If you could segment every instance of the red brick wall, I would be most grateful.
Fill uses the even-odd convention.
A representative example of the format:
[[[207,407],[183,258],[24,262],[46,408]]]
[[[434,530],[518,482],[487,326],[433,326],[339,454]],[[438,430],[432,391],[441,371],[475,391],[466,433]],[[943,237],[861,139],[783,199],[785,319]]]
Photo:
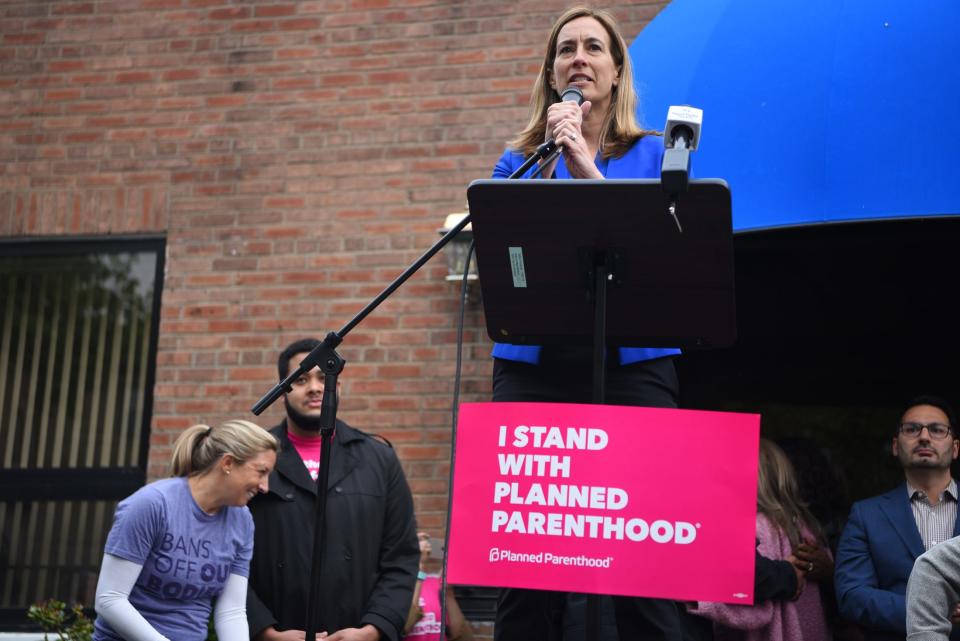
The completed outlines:
[[[468,181],[487,176],[507,139],[526,121],[528,97],[550,23],[568,3],[554,0],[525,1],[333,0],[271,2],[210,0],[101,0],[48,2],[4,0],[0,14],[0,236],[90,235],[159,232],[167,236],[167,257],[149,474],[163,474],[172,440],[187,425],[249,414],[249,407],[275,380],[275,353],[291,339],[338,330],[399,272],[432,244],[445,214],[463,209]],[[408,471],[422,525],[439,535],[444,522],[458,289],[443,279],[446,271],[441,254],[348,337],[340,351],[347,360],[341,415],[356,426],[383,434],[394,441]],[[468,308],[463,400],[485,400],[489,393],[489,346],[478,305]],[[614,9],[630,41],[666,2],[621,2]],[[279,402],[261,421],[270,425],[280,417]]]

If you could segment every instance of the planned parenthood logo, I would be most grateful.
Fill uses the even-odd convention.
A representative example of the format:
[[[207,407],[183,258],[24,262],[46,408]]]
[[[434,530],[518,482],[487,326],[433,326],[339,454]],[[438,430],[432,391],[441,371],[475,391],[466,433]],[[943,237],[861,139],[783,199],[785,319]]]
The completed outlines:
[[[550,552],[542,551],[538,553],[519,553],[496,547],[489,549],[488,560],[492,563],[511,563],[584,567],[609,569],[614,560],[614,556],[596,557],[591,557],[584,555],[578,555],[572,556],[555,554]]]

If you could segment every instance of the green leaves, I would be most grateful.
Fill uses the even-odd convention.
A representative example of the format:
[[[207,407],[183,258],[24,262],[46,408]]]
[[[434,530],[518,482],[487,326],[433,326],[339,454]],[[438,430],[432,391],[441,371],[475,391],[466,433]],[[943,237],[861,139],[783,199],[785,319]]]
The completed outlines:
[[[28,610],[27,616],[44,630],[44,639],[48,640],[47,633],[56,633],[59,641],[91,641],[93,632],[93,622],[86,617],[81,606],[76,603],[69,611],[64,602],[52,598],[43,603],[31,606]]]

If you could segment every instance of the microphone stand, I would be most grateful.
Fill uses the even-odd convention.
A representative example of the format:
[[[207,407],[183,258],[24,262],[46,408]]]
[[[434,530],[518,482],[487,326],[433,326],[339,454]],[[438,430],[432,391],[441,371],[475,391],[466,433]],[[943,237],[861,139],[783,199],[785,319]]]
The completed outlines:
[[[529,178],[532,179],[539,177],[544,169],[550,165],[556,158],[560,156],[563,151],[562,147],[555,144],[553,140],[547,142],[544,144],[554,143],[554,147],[542,161],[538,167],[531,174]]]
[[[326,527],[325,518],[332,440],[336,424],[337,402],[336,393],[338,377],[346,362],[335,350],[348,334],[470,223],[471,218],[468,214],[396,278],[369,303],[338,331],[328,333],[321,343],[309,353],[291,373],[266,393],[251,409],[254,415],[259,415],[284,393],[291,390],[292,383],[306,373],[317,367],[324,373],[324,388],[321,413],[321,449],[317,488],[310,584],[304,629],[306,639],[314,639],[318,625],[320,585],[322,576],[322,549]],[[532,165],[558,148],[555,141],[551,139],[540,146],[508,179],[519,179]]]
[[[324,388],[321,413],[321,443],[320,466],[318,473],[310,585],[308,596],[305,629],[305,638],[314,640],[318,623],[320,586],[322,574],[322,548],[325,531],[325,516],[328,487],[332,438],[336,423],[337,401],[336,397],[337,379],[346,362],[335,350],[347,335],[353,329],[439,251],[470,222],[469,214],[456,225],[393,281],[338,332],[330,332],[317,347],[312,350],[289,375],[267,392],[251,409],[258,416],[284,393],[290,391],[292,383],[305,373],[318,366],[324,374]]]
[[[562,148],[558,147],[554,139],[550,139],[538,147],[535,152],[522,163],[520,167],[509,176],[508,179],[520,179],[537,161],[542,159],[549,154],[549,158],[540,166],[543,167],[559,155]],[[539,173],[539,169],[530,177],[533,177]]]

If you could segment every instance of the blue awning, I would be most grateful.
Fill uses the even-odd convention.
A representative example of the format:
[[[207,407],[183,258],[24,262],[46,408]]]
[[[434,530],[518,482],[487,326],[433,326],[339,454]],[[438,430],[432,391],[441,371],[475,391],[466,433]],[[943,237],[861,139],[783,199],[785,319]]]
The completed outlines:
[[[960,35],[960,2],[949,0],[906,2],[899,0],[674,0],[645,28],[630,47],[645,125],[661,129],[670,104],[689,104],[705,110],[700,148],[691,156],[696,177],[724,177],[733,193],[734,226],[737,230],[838,221],[960,214]]]

